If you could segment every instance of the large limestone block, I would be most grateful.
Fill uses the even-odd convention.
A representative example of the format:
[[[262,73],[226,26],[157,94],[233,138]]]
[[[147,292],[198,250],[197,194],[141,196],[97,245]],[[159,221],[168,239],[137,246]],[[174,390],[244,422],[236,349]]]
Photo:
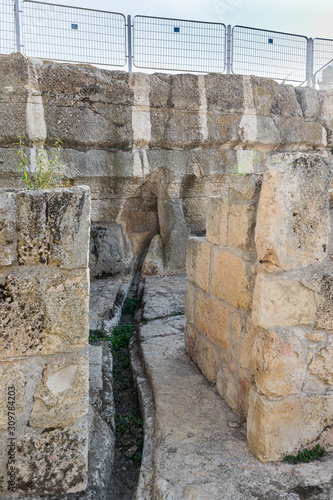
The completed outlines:
[[[187,321],[194,325],[195,317],[194,315],[195,313],[196,289],[190,281],[189,280],[186,284],[185,293],[185,314]]]
[[[230,208],[230,221],[229,219],[230,229],[229,242],[231,246],[245,250],[249,249],[249,245],[250,241],[251,231],[253,227],[255,214],[255,207],[251,205],[246,205],[232,204]]]
[[[0,145],[7,146],[17,142],[17,136],[28,137],[27,111],[27,104],[29,93],[28,81],[30,72],[32,68],[31,61],[21,54],[16,53],[6,56],[0,56]]]
[[[257,216],[255,239],[258,257],[264,268],[271,272],[279,268],[285,270],[305,267],[311,264],[317,264],[325,259],[330,229],[329,212],[329,199],[328,192],[332,176],[331,167],[331,161],[324,154],[282,154],[274,155],[268,163],[264,175]]]
[[[207,379],[214,382],[216,381],[216,373],[219,355],[218,356],[218,351],[206,337],[197,332],[195,328],[187,321],[185,325],[184,338],[185,336],[185,347],[188,354],[196,363]]]
[[[132,144],[132,106],[134,102],[133,91],[129,83],[131,77],[129,73],[115,71],[111,72],[100,69],[96,72],[93,67],[86,65],[57,64],[51,61],[42,65],[39,69],[38,81],[43,100],[45,122],[47,130],[48,141],[53,142],[58,138],[62,140],[64,145],[80,149],[88,149],[92,147],[107,148],[126,148]]]
[[[10,356],[32,356],[70,350],[72,345],[85,345],[89,335],[88,326],[89,282],[87,269],[69,271],[45,266],[20,266],[0,275],[1,284],[0,295],[0,328],[5,334],[0,336],[0,359],[4,361]]]
[[[27,491],[36,495],[42,495],[46,493],[60,497],[67,493],[80,492],[86,488],[87,481],[86,470],[88,455],[88,440],[79,425],[78,428],[50,429],[40,436],[35,436],[32,432],[26,434],[17,440],[16,481],[16,487],[21,494],[20,498],[24,498]]]
[[[187,75],[166,75],[156,74],[151,77],[149,97],[150,103],[151,140],[150,145],[154,148],[168,149],[181,148],[198,147],[202,138],[199,110],[201,104],[199,99],[198,76],[192,74],[188,79]]]
[[[229,312],[228,308],[217,300],[209,297],[205,297],[203,293],[198,294],[195,309],[195,324],[199,332],[204,333],[210,340],[226,351],[229,347]]]
[[[333,414],[333,396],[307,396],[306,398],[294,397],[277,401],[271,401],[264,396],[257,393],[255,389],[251,389],[249,401],[249,409],[247,423],[247,434],[249,446],[254,455],[263,462],[281,460],[288,454],[294,454],[319,438],[325,427],[332,424]]]
[[[196,237],[192,237],[188,239],[187,248],[186,269],[187,275],[189,280],[197,284],[200,288],[209,293],[210,268],[211,254],[211,249],[210,244],[205,241],[205,239]]]
[[[0,245],[1,249],[0,258],[0,266],[7,266],[17,264],[17,243],[16,220],[17,216],[14,196],[8,193],[8,196],[0,196]]]
[[[254,344],[252,353],[253,361],[253,369],[255,377],[257,392],[266,396],[270,399],[275,399],[292,395],[299,394],[303,386],[306,369],[303,350],[305,350],[295,336],[287,330],[279,329],[272,331],[262,331],[257,337]]]
[[[2,217],[0,229],[0,242],[3,246],[1,265],[16,264],[16,247],[19,265],[33,266],[43,264],[68,269],[86,268],[88,264],[88,255],[86,242],[89,237],[90,223],[90,195],[88,187],[70,187],[72,188],[37,191],[0,189],[0,213]]]
[[[328,385],[333,386],[333,344],[331,343],[330,345],[319,350],[314,356],[309,366],[310,372],[314,375],[321,381]]]
[[[215,250],[213,256],[213,265],[211,286],[212,288],[212,293],[218,298],[226,301],[236,308],[240,308],[246,310],[250,310],[252,299],[251,292],[245,264],[242,259],[231,253]]]
[[[89,399],[89,373],[88,346],[80,350],[73,350],[69,353],[54,357],[46,364],[41,381],[34,396],[34,401],[29,423],[32,428],[44,429],[55,428],[62,428],[74,425],[77,420],[88,415]]]
[[[255,324],[260,327],[269,329],[278,326],[283,327],[310,324],[315,322],[317,311],[316,298],[314,292],[307,288],[297,279],[263,273],[259,273],[256,278],[253,299],[252,319]]]
[[[221,200],[217,198],[213,198],[209,202],[207,210],[206,229],[206,237],[208,241],[215,245],[219,244],[219,230],[221,214]]]
[[[233,370],[225,363],[223,363],[217,374],[216,381],[216,387],[219,394],[236,413],[240,413],[239,390],[238,375],[235,366],[233,365]]]

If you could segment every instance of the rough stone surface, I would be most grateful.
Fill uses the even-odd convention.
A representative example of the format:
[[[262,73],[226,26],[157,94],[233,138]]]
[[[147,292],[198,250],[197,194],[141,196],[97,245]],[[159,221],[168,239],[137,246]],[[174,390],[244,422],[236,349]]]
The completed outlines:
[[[111,332],[114,327],[118,324],[121,314],[121,310],[130,284],[129,280],[125,278],[116,280],[114,279],[102,279],[91,282],[90,287],[89,314],[89,328],[92,330],[104,328],[106,332]]]
[[[312,264],[317,264],[325,259],[330,229],[329,212],[329,198],[326,194],[330,186],[332,177],[331,160],[320,155],[305,156],[300,153],[299,155],[277,155],[272,158],[265,171],[258,209],[256,237],[256,245],[259,261],[265,265],[285,270],[305,267]]]
[[[332,161],[328,154],[300,153],[273,154],[262,173],[229,175],[227,191],[222,197],[211,202],[207,223],[207,239],[192,239],[188,247],[187,266],[186,316],[185,341],[186,350],[208,380],[215,382],[218,392],[236,413],[247,419],[247,433],[251,450],[261,461],[278,460],[316,442],[325,442],[328,448],[332,447],[330,430],[333,422],[331,413],[333,380],[331,357],[332,345],[327,334],[333,329],[332,270],[331,258],[333,254],[331,185],[332,175]],[[244,136],[252,137],[254,122],[246,119],[244,123]],[[205,256],[204,248],[210,248],[211,264]],[[322,418],[320,413],[323,406],[326,417]]]
[[[332,147],[333,113],[331,92],[321,92],[311,89],[280,85],[271,80],[247,76],[210,74],[206,75],[129,74],[121,71],[109,71],[87,65],[75,65],[30,59],[20,54],[0,56],[0,186],[5,187],[18,186],[20,177],[15,156],[17,135],[23,136],[28,149],[28,155],[33,161],[39,141],[45,140],[48,148],[58,137],[63,143],[61,158],[67,175],[73,184],[88,184],[92,195],[92,224],[91,261],[92,277],[108,277],[130,273],[147,249],[152,238],[160,231],[162,241],[164,265],[170,270],[184,271],[186,240],[190,233],[198,235],[203,233],[210,199],[225,196],[228,176],[263,171],[266,161],[273,152],[328,150]],[[225,232],[220,231],[221,244],[227,245]],[[243,246],[244,241],[236,243]]]
[[[186,276],[182,275],[172,275],[174,276],[156,277],[157,278],[150,277],[146,278],[146,284],[143,297],[144,309],[144,319],[149,320],[166,317],[172,315],[184,314],[185,308],[185,302],[184,298],[186,281],[187,281]]]
[[[233,413],[221,398],[213,385],[208,382],[185,352],[183,342],[183,319],[179,317],[152,321],[142,327],[139,348],[144,366],[140,374],[146,373],[152,389],[152,396],[141,399],[144,405],[151,405],[154,401],[154,432],[144,446],[150,449],[150,462],[149,469],[143,469],[141,479],[143,485],[146,477],[152,478],[152,490],[139,489],[137,500],[145,500],[152,498],[167,500],[184,498],[205,500],[216,499],[236,500],[264,498],[270,500],[303,500],[307,498],[317,498],[321,500],[330,500],[333,476],[332,469],[332,458],[330,454],[319,461],[307,464],[291,465],[283,462],[269,463],[262,463],[253,456],[247,444],[246,432],[243,419]],[[176,328],[175,320],[179,322]]]
[[[1,352],[0,363],[1,381],[0,386],[1,400],[0,409],[1,449],[0,454],[1,498],[30,497],[46,493],[56,496],[85,491],[87,483],[88,446],[89,372],[88,347],[88,307],[89,293],[88,250],[90,219],[90,196],[88,187],[72,188],[40,191],[0,190],[0,207],[9,206],[12,217],[9,224],[7,216],[0,224],[8,238],[0,240],[6,256],[0,266]],[[8,479],[15,485],[15,493],[8,489]],[[17,458],[11,469],[11,452]],[[11,444],[12,448],[7,448],[8,438],[13,438]],[[10,238],[15,230],[16,237]]]

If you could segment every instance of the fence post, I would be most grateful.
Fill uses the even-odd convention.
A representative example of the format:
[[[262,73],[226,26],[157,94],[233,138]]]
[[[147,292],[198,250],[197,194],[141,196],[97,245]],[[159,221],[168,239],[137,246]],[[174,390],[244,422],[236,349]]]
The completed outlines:
[[[313,80],[313,40],[312,38],[308,38],[307,44],[307,48],[306,69],[306,76],[307,84],[310,88],[315,86],[315,82]]]
[[[226,36],[227,37],[226,44],[226,51],[227,61],[226,59],[227,67],[226,72],[227,74],[231,74],[232,64],[232,29],[231,25],[227,25]]]
[[[14,0],[14,13],[15,23],[16,43],[16,50],[17,52],[21,52],[21,41],[20,22],[20,0]]]
[[[128,50],[128,72],[132,73],[132,30],[131,15],[128,15],[127,18],[127,30]]]

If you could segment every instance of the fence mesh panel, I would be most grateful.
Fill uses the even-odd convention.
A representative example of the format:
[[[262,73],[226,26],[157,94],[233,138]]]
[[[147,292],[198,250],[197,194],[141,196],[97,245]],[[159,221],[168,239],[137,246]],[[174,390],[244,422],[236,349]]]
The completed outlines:
[[[15,28],[14,9],[14,5],[13,0],[0,0],[0,54],[8,54],[15,51]]]
[[[224,24],[210,23],[173,19],[139,16],[135,16],[133,22],[133,64],[139,68],[200,72],[225,72],[225,51],[226,29]]]
[[[315,83],[327,80],[327,83],[333,83],[333,40],[329,39],[315,38],[313,44],[313,70]],[[324,70],[327,75],[323,74],[322,70]],[[332,69],[330,68],[332,65]]]
[[[233,56],[232,69],[235,74],[252,75],[286,81],[290,81],[303,83],[306,79],[307,38],[299,35],[289,34],[240,26],[235,26],[232,31],[233,35]]]
[[[125,17],[121,14],[59,5],[47,4],[26,0],[23,3],[22,30],[23,50],[26,55],[39,58],[106,65],[121,66],[126,65],[126,28]]]

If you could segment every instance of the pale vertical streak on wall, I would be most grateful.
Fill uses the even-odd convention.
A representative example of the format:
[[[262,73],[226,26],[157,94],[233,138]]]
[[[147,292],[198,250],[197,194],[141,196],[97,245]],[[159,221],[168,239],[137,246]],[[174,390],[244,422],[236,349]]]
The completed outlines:
[[[199,100],[200,104],[199,113],[199,125],[202,137],[203,142],[208,140],[209,136],[208,132],[207,115],[207,104],[204,75],[198,75],[198,82]]]
[[[147,74],[134,74],[132,82],[134,94],[134,101],[132,109],[133,150],[133,172],[134,176],[144,177],[149,174],[149,165],[145,149],[148,147],[151,139],[151,127],[149,101],[149,79]]]

